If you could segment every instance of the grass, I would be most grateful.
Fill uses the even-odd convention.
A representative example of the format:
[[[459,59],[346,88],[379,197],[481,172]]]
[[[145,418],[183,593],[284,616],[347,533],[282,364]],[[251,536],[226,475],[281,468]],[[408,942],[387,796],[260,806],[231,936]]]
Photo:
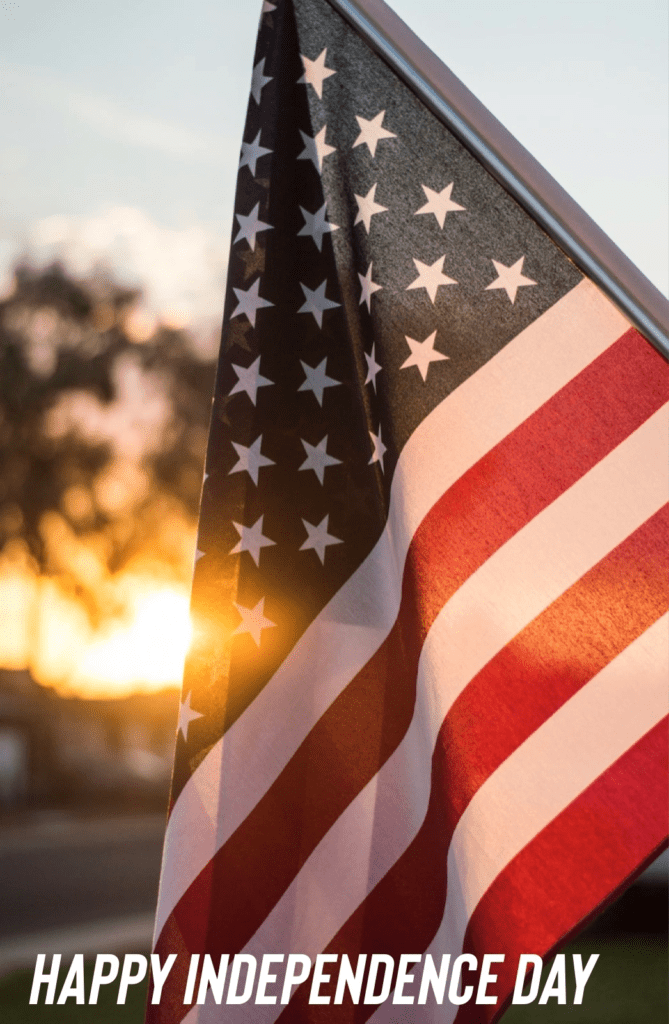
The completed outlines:
[[[667,944],[665,936],[630,934],[624,935],[590,937],[576,940],[564,948],[567,955],[567,1006],[558,1006],[553,998],[545,1005],[511,1006],[503,1016],[502,1024],[666,1024],[668,999],[667,960]],[[571,953],[581,953],[585,964],[592,953],[600,953],[599,958],[586,985],[582,1006],[568,1005],[573,996],[574,988]],[[550,966],[548,962],[543,968],[541,992]]]
[[[664,937],[637,935],[587,937],[573,942],[563,952],[581,952],[585,963],[590,953],[599,953],[600,957],[587,984],[583,1006],[556,1006],[553,999],[546,1005],[513,1006],[503,1015],[503,1024],[665,1024],[668,998],[667,971],[667,943]],[[126,1006],[116,1005],[117,985],[102,986],[97,1006],[77,1006],[71,998],[64,1006],[28,1005],[33,970],[23,970],[0,980],[0,1021],[4,1024],[143,1024],[147,982],[129,987]],[[86,964],[86,990],[88,994],[92,973],[92,964]],[[567,998],[573,998],[573,977]],[[568,977],[571,976],[571,960],[567,959]]]
[[[72,997],[63,1005],[44,1005],[45,987],[41,989],[41,1004],[29,1005],[33,971],[29,969],[16,972],[0,980],[0,1021],[4,1024],[143,1024],[148,981],[129,986],[125,1005],[117,1005],[118,982],[101,986],[97,1005],[76,1005]],[[93,970],[93,962],[85,964],[86,992],[88,997]],[[67,974],[61,965],[58,992]]]

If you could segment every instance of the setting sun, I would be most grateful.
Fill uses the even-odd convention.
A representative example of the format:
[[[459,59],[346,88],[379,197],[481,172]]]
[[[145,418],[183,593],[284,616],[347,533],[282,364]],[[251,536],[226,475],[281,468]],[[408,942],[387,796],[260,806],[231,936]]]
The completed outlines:
[[[91,643],[85,650],[73,677],[73,684],[86,689],[89,694],[106,692],[117,695],[139,689],[152,689],[180,682],[184,661],[191,635],[187,595],[168,587],[140,594],[135,601],[133,618],[127,625],[113,627]]]
[[[127,610],[125,617],[109,620],[96,630],[91,625],[80,602],[64,592],[54,581],[36,577],[27,572],[0,575],[0,605],[5,609],[0,631],[0,659],[6,667],[18,668],[30,666],[36,678],[53,686],[62,693],[93,697],[120,697],[132,692],[155,690],[181,683],[184,659],[192,636],[187,587],[126,574],[117,584]]]

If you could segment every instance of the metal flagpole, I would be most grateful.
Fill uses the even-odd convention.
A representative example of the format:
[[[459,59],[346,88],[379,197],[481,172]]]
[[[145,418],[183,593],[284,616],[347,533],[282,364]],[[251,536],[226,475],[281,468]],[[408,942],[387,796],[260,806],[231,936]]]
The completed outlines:
[[[433,112],[474,154],[567,254],[604,292],[663,356],[669,360],[669,302],[567,193],[441,61],[382,0],[328,0],[331,6],[347,19]]]

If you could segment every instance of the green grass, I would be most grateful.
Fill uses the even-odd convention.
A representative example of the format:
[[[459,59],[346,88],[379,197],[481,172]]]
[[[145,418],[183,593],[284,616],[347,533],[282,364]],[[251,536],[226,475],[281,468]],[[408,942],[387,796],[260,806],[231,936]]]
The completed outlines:
[[[667,942],[663,936],[627,935],[592,937],[576,940],[563,950],[567,954],[567,1006],[558,1006],[553,998],[545,1005],[511,1006],[503,1016],[502,1024],[666,1024],[668,999],[667,958]],[[599,958],[587,983],[581,1007],[568,1004],[573,997],[574,988],[571,953],[582,953],[584,965],[591,953],[600,953]],[[547,962],[542,973],[541,991],[550,966]]]
[[[631,935],[598,937],[576,940],[563,951],[582,953],[585,963],[590,953],[599,953],[600,957],[587,984],[583,1006],[556,1006],[553,999],[548,1005],[511,1006],[503,1017],[503,1024],[666,1024],[668,992],[667,975],[667,943],[663,937]],[[116,1005],[117,983],[101,987],[97,1006],[77,1006],[71,998],[64,1006],[29,1005],[29,1000],[33,970],[23,970],[0,980],[0,1024],[143,1024],[147,982],[129,987],[126,1006]],[[573,977],[570,958],[566,969],[570,980],[568,999],[573,998]],[[92,964],[86,964],[86,993],[90,987]],[[544,978],[549,968],[548,963],[544,969]]]
[[[31,969],[16,972],[0,981],[0,1024],[143,1024],[148,981],[129,986],[126,1005],[117,1005],[118,982],[101,986],[97,1005],[76,1005],[72,997],[65,1005],[43,1005],[46,990],[44,985],[41,990],[41,1004],[29,1005],[33,973]],[[85,992],[88,997],[93,969],[93,962],[85,964],[86,986]],[[61,965],[58,992],[67,973]]]

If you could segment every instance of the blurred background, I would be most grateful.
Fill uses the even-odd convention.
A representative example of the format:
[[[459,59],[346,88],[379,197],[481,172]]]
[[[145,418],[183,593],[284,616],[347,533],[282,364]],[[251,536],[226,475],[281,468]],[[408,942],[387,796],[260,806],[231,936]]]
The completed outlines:
[[[0,777],[0,974],[33,959],[35,948],[148,947],[156,891],[182,668],[190,632],[188,605],[199,497],[219,336],[236,177],[260,3],[200,0],[170,6],[156,0],[119,0],[113,5],[45,0],[0,3]],[[666,295],[668,289],[669,31],[665,0],[545,0],[540,6],[527,0],[395,0],[394,7]],[[658,865],[615,918],[614,929],[663,933],[666,869]]]

